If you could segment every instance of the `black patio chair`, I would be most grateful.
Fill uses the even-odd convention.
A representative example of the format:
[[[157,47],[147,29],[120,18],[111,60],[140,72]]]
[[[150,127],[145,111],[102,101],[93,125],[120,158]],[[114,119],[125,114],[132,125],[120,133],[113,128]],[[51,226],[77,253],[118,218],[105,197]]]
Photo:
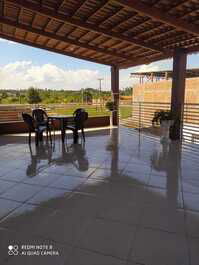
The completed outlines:
[[[22,113],[22,117],[24,121],[28,127],[29,135],[29,144],[31,144],[31,133],[35,133],[35,142],[37,146],[40,139],[41,140],[42,140],[43,132],[48,130],[46,125],[39,125],[35,124],[35,122],[32,116],[26,113]],[[50,141],[52,141],[51,138],[51,132],[50,135]]]
[[[77,143],[78,139],[78,131],[81,130],[83,140],[85,143],[85,135],[84,131],[85,123],[88,118],[88,114],[84,109],[80,108],[76,110],[75,110],[74,114],[73,112],[74,120],[72,124],[67,124],[66,129],[71,130],[72,130],[73,134],[74,143]]]
[[[49,133],[50,135],[51,133],[51,128],[52,126],[54,130],[54,126],[52,122],[51,120],[51,123],[48,119],[48,116],[46,112],[42,109],[41,108],[37,108],[32,111],[32,116],[36,123],[36,126],[46,126],[47,130],[46,128],[47,138]]]

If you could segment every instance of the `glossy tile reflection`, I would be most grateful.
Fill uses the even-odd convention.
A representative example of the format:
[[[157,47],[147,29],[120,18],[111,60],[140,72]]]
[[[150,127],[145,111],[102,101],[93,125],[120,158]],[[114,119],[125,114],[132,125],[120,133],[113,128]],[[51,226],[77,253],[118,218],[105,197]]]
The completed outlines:
[[[0,252],[0,264],[11,265],[44,264],[83,265],[109,265],[113,264],[128,265],[142,264],[147,265],[198,265],[199,241],[199,168],[198,159],[199,149],[197,145],[181,143],[160,144],[159,139],[142,134],[134,130],[120,127],[120,129],[103,130],[87,132],[86,143],[72,144],[72,139],[68,139],[64,146],[58,136],[51,145],[45,142],[37,148],[33,143],[30,149],[24,136],[1,136],[0,141]],[[20,245],[26,244],[33,245],[48,244],[59,250],[59,257],[33,256],[29,257],[20,255],[17,257],[8,255],[8,246],[13,244]]]

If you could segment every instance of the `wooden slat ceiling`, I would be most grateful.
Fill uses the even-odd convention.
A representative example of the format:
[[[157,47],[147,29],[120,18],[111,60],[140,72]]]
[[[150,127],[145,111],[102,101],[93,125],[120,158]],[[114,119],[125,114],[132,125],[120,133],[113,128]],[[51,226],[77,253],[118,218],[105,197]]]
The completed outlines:
[[[125,68],[155,61],[172,57],[175,48],[185,48],[188,53],[199,52],[199,0],[93,0],[0,0],[0,37],[3,38],[58,53],[98,63]]]

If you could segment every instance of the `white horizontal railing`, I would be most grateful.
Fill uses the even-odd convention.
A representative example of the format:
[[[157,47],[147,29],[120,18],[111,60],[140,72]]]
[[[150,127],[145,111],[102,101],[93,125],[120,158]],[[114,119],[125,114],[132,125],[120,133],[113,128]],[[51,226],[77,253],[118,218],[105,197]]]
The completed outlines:
[[[158,130],[158,126],[154,129],[152,125],[152,121],[154,114],[155,111],[162,110],[170,110],[171,105],[169,104],[171,103],[155,102],[132,102],[132,106],[131,113],[128,118],[120,118],[120,124],[127,127],[136,128],[140,130],[150,131],[151,133],[156,132],[157,135]],[[183,123],[182,136],[185,141],[199,144],[199,104],[186,103],[184,104]]]

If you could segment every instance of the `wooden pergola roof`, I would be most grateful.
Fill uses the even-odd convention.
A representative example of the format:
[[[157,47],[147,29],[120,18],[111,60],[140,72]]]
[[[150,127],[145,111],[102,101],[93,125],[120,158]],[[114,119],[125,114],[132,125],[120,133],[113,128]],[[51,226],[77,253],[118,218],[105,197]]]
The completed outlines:
[[[130,67],[172,57],[175,48],[185,48],[188,53],[199,52],[199,0],[88,0],[0,0],[0,37],[10,40],[62,54],[102,64],[124,68]]]
[[[160,71],[156,71],[140,72],[135,72],[131,73],[131,77],[138,78],[142,77],[151,78],[159,78],[164,79],[173,78],[173,71],[171,70],[164,70]],[[186,72],[186,78],[194,78],[199,77],[199,68],[194,68],[192,69],[187,69]]]

